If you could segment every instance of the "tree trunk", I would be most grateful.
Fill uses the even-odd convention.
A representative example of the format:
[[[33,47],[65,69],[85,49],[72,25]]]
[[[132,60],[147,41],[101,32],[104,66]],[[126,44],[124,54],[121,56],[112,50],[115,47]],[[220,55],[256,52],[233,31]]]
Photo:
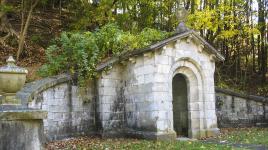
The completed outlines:
[[[259,39],[260,45],[259,49],[260,53],[260,71],[262,79],[262,83],[265,83],[266,79],[267,67],[267,50],[265,48],[265,29],[266,29],[265,25],[266,25],[264,9],[264,0],[258,0],[258,10],[259,8],[258,15],[258,23],[260,34]]]
[[[20,34],[21,36],[19,38],[19,44],[17,54],[17,59],[16,57],[17,61],[18,61],[23,49],[24,45],[25,39],[27,32],[30,22],[32,15],[33,10],[36,6],[38,4],[39,0],[35,0],[34,4],[32,3],[31,2],[30,10],[29,10],[27,18],[25,23],[23,27],[23,30],[21,30],[21,34]]]

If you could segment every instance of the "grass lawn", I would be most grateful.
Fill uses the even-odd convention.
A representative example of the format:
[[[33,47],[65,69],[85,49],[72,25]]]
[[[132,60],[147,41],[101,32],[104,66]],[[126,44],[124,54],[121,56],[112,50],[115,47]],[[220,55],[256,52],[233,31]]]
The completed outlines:
[[[237,129],[231,128],[233,129],[221,129],[221,135],[216,138],[218,140],[223,141],[227,141],[233,143],[251,144],[259,144],[268,146],[268,128],[241,128]]]
[[[59,141],[52,142],[47,145],[46,149],[50,150],[59,149],[70,150],[74,149],[83,150],[198,150],[202,149],[207,150],[230,150],[239,149],[233,147],[229,145],[221,144],[206,143],[203,141],[154,141],[143,140],[133,139],[103,139],[96,137],[79,137],[81,138],[76,138]],[[252,128],[244,128],[240,129],[221,129],[221,133],[218,137],[212,138],[212,140],[219,141],[226,141],[229,143],[257,144],[265,145],[268,146],[268,129]]]
[[[233,149],[229,146],[212,144],[207,144],[196,141],[170,141],[172,142],[164,141],[150,141],[146,140],[130,139],[109,139],[91,138],[87,138],[83,137],[85,138],[78,138],[56,142],[50,143],[47,147],[48,150],[57,149],[64,149],[69,150],[73,149],[84,150],[172,150],[197,150],[201,149],[208,150],[229,150]]]

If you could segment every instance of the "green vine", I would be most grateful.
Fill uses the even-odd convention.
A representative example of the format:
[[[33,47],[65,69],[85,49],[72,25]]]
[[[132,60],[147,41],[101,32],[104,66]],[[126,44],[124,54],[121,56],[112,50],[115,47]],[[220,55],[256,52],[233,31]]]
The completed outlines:
[[[105,58],[114,56],[119,55],[123,52],[129,51],[146,47],[155,42],[163,39],[169,36],[171,33],[166,32],[157,30],[156,29],[146,28],[137,34],[132,33],[129,31],[124,31],[119,28],[116,24],[107,24],[98,30],[94,32],[63,32],[59,38],[55,40],[53,44],[46,49],[46,53],[47,63],[43,65],[39,71],[39,74],[44,77],[58,74],[66,72],[70,73],[73,75],[77,72],[79,85],[82,87],[86,80],[92,78],[97,75],[95,70],[98,63]]]

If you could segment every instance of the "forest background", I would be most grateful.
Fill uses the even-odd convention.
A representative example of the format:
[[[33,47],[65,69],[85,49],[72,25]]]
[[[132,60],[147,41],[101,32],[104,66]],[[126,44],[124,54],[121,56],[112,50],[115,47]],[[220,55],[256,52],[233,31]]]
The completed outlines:
[[[149,31],[157,37],[162,37],[157,31],[162,34],[162,31],[171,32],[175,30],[179,22],[185,22],[189,28],[196,30],[203,37],[223,54],[225,58],[225,62],[217,62],[215,77],[217,86],[227,88],[246,93],[259,95],[268,96],[268,75],[267,71],[268,43],[268,0],[1,0],[0,7],[0,65],[4,65],[6,57],[11,54],[17,57],[18,64],[29,69],[28,81],[36,80],[41,76],[36,73],[42,65],[49,62],[48,53],[51,49],[51,45],[55,45],[55,39],[60,38],[61,45],[64,45],[64,33],[68,32],[67,37],[78,37],[84,39],[84,33],[92,33],[101,30],[107,24],[116,24],[116,26],[104,28],[107,30],[98,34],[106,33],[123,32],[126,39],[135,39],[135,34],[141,33],[138,37],[147,38],[141,34],[144,33],[148,34],[147,29],[154,29]],[[103,59],[109,57],[113,52],[109,49],[105,51],[100,51]],[[78,50],[73,53],[81,53],[82,57],[84,52]],[[91,57],[95,54],[91,52],[86,57]],[[77,61],[80,55],[77,55],[77,59],[66,59]],[[105,42],[109,43],[110,37]]]

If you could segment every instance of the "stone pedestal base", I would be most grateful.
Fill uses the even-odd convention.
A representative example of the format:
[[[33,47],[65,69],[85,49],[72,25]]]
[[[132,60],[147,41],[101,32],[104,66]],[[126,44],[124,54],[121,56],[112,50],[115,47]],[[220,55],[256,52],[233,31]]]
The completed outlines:
[[[6,111],[0,112],[0,149],[3,150],[42,150],[43,148],[44,137],[43,124],[43,119],[47,117],[47,112],[39,110],[8,110],[10,111]]]

